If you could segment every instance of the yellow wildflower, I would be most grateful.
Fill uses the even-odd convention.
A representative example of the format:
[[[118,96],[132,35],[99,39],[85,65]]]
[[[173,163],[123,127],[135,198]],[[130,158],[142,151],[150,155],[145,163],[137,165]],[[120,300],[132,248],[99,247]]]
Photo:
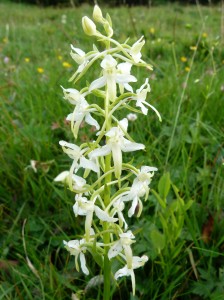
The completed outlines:
[[[26,57],[25,59],[24,57],[24,61],[27,63],[31,62],[30,61],[30,58]]]
[[[149,30],[149,31],[151,34],[155,34],[155,30],[152,26]]]
[[[57,56],[58,60],[62,60],[62,56],[60,55]]]
[[[180,58],[182,62],[187,62],[187,58],[184,56],[183,56]]]
[[[64,62],[62,63],[63,67],[68,68],[72,67],[71,66],[71,64],[67,62]]]
[[[37,70],[38,73],[44,73],[44,69],[40,67],[38,67]]]
[[[190,67],[185,67],[185,71],[188,72],[190,71]]]
[[[6,43],[4,44],[8,43],[8,38],[6,37],[4,38],[3,39],[3,43]]]
[[[192,46],[191,45],[190,50],[195,51],[197,50],[197,47],[196,46]]]
[[[208,35],[205,31],[202,35],[203,38],[207,38]]]

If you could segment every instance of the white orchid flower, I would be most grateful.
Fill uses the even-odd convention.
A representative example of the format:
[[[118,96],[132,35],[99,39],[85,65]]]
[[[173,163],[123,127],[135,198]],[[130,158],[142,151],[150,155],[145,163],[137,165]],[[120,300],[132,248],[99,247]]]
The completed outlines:
[[[73,206],[73,211],[76,217],[79,215],[84,216],[86,216],[85,224],[85,228],[86,236],[87,240],[89,240],[90,234],[90,230],[92,226],[92,222],[94,209],[94,202],[92,201],[87,200],[87,198],[82,196],[81,194],[77,194],[75,197],[75,203]]]
[[[59,143],[62,147],[63,151],[71,158],[73,159],[73,163],[72,168],[76,171],[81,167],[88,170],[91,170],[97,173],[99,172],[99,166],[91,159],[86,159],[84,156],[85,151],[86,153],[87,148],[82,149],[76,145],[65,141],[60,141]],[[79,164],[78,162],[79,160]]]
[[[90,235],[90,231],[92,226],[93,213],[95,212],[96,216],[102,221],[110,223],[114,223],[119,219],[111,217],[110,218],[109,214],[101,209],[96,205],[95,206],[95,201],[86,200],[88,199],[80,194],[77,194],[75,198],[76,202],[73,206],[73,209],[75,216],[81,215],[82,216],[86,216],[85,227],[86,237],[88,241]]]
[[[138,41],[133,44],[130,50],[130,54],[135,62],[136,63],[138,63],[140,61],[142,54],[141,55],[141,50],[143,46],[145,43],[144,36],[142,36]]]
[[[93,108],[89,108],[89,105],[85,99],[84,99],[78,104],[77,104],[73,112],[67,116],[66,120],[71,121],[72,132],[73,132],[75,138],[77,138],[79,128],[83,120],[83,118],[86,122],[88,124],[95,127],[98,131],[100,127],[97,121],[92,117],[90,113],[96,110]]]
[[[142,203],[140,199],[140,197],[147,196],[149,192],[149,185],[154,174],[154,171],[157,171],[158,169],[154,167],[144,166],[142,166],[137,176],[134,180],[131,188],[128,194],[122,197],[121,196],[121,201],[132,201],[132,203],[131,207],[128,212],[128,216],[131,217],[134,215],[137,206],[139,203],[139,210],[138,217],[141,213],[142,209]]]
[[[105,156],[112,152],[112,154],[114,165],[115,171],[115,175],[118,179],[120,177],[122,168],[122,151],[125,152],[131,152],[144,149],[145,147],[143,144],[132,142],[124,138],[125,134],[127,131],[128,124],[128,120],[125,118],[118,123],[119,127],[112,127],[105,135],[110,138],[107,140],[107,144],[101,148],[96,149],[94,150],[90,153],[90,157],[94,157]]]
[[[75,61],[76,63],[80,65],[84,63],[86,55],[86,53],[82,50],[73,46],[74,45],[71,45],[71,49],[72,49],[71,53],[70,53],[72,57]],[[72,52],[73,51],[75,52]]]
[[[125,258],[128,266],[129,267],[131,268],[132,264],[132,251],[130,245],[135,242],[134,239],[135,237],[131,231],[130,230],[125,233],[119,234],[120,239],[114,243],[114,245],[109,249],[108,254],[108,258],[110,259],[116,256],[122,252],[122,250],[123,250],[125,254]]]
[[[121,269],[120,269],[116,272],[114,276],[115,280],[116,280],[120,277],[127,276],[131,276],[132,286],[133,295],[135,295],[135,278],[134,269],[136,269],[140,267],[144,266],[144,264],[148,261],[148,257],[145,255],[141,256],[143,257],[133,256],[132,261],[132,265],[129,269],[128,265],[126,265]]]
[[[124,223],[124,227],[125,231],[127,230],[128,226],[128,224],[126,222],[122,212],[123,211],[125,207],[124,203],[121,199],[122,198],[117,199],[113,204],[113,209],[112,213],[113,212],[112,216],[114,216],[116,213],[118,216],[119,221],[119,225],[122,229]]]
[[[86,261],[84,253],[85,253],[87,248],[83,244],[85,243],[85,239],[81,239],[83,240],[71,240],[67,242],[65,241],[63,241],[64,244],[66,249],[70,252],[70,254],[75,256],[75,265],[78,272],[79,272],[79,269],[78,258],[80,258],[81,268],[84,274],[89,275],[89,271],[87,267],[86,266]]]
[[[66,89],[62,87],[64,94],[64,99],[68,100],[71,104],[76,105],[82,103],[82,101],[85,101],[85,96],[88,94],[86,93],[81,94],[78,90],[71,88]]]
[[[64,244],[66,249],[70,252],[70,254],[75,256],[75,263],[77,271],[79,272],[78,256],[79,258],[80,256],[81,268],[84,274],[89,275],[89,271],[86,266],[86,262],[84,253],[85,253],[88,248],[88,245],[92,245],[90,244],[94,242],[94,237],[95,233],[93,229],[91,227],[90,232],[90,240],[87,242],[85,238],[84,238],[80,240],[70,240],[69,242],[63,241]],[[104,244],[96,243],[99,245],[103,245]]]
[[[96,48],[96,47],[90,52],[86,54],[84,51],[71,45],[71,50],[70,54],[71,56],[74,60],[79,66],[75,74],[81,73],[86,66],[87,66],[90,61],[91,58],[95,57],[98,52],[99,52]]]
[[[86,189],[85,190],[86,180],[79,176],[78,175],[72,174],[71,180],[72,182],[72,186],[75,191],[80,192],[84,192]]]
[[[101,66],[103,70],[103,76],[96,80],[92,82],[89,88],[90,93],[93,89],[98,89],[106,85],[107,87],[107,92],[110,100],[113,101],[116,99],[116,83],[125,85],[129,82],[135,82],[138,80],[133,76],[129,74],[128,75],[128,70],[123,74],[119,71],[118,71],[116,67],[117,65],[117,61],[110,55],[106,55],[102,61]]]
[[[70,172],[68,171],[63,171],[53,180],[56,182],[61,182],[65,184],[69,185],[76,191],[81,193],[85,191],[86,180],[81,177],[74,174],[70,175]]]
[[[136,106],[141,108],[142,113],[147,116],[148,110],[146,107],[147,106],[151,108],[157,115],[160,121],[162,120],[160,115],[159,113],[154,106],[150,105],[146,100],[147,95],[151,90],[150,86],[148,82],[148,77],[145,81],[145,83],[137,90],[136,91],[136,96],[131,98],[133,99],[131,100],[136,100]]]
[[[134,179],[133,184],[133,185],[138,192],[139,197],[143,197],[147,192],[148,194],[148,187],[151,182],[152,177],[154,176],[154,172],[159,170],[155,167],[146,166],[142,166],[136,178]]]

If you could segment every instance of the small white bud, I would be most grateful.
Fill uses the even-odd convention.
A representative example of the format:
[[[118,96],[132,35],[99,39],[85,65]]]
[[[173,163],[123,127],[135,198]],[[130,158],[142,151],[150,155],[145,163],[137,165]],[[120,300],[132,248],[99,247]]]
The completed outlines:
[[[103,17],[102,12],[99,6],[97,5],[94,6],[93,15],[93,19],[97,22],[103,22]]]
[[[96,26],[93,21],[86,16],[85,15],[82,19],[82,26],[85,33],[86,34],[90,36],[92,36],[96,34]]]

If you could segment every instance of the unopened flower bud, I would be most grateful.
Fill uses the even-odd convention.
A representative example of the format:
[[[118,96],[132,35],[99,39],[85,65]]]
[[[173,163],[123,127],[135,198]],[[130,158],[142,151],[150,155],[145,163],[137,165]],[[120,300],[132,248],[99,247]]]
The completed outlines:
[[[96,34],[96,26],[93,21],[86,16],[82,18],[82,26],[85,33],[86,34],[90,36],[92,36]]]
[[[108,37],[111,37],[113,34],[113,30],[109,23],[107,21],[104,25],[104,28],[106,32]]]
[[[97,22],[102,22],[103,20],[102,12],[99,6],[97,5],[94,6],[93,15],[93,19]]]

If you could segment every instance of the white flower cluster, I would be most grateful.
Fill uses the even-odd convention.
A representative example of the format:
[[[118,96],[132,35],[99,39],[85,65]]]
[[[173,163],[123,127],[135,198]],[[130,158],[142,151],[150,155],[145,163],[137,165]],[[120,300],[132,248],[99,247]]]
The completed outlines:
[[[99,51],[94,44],[93,51],[86,53],[71,45],[71,55],[75,62],[79,65],[77,70],[70,80],[76,82],[86,74],[90,67],[100,68],[99,78],[95,80],[88,86],[79,91],[73,88],[63,89],[65,99],[75,106],[73,112],[67,116],[67,120],[71,122],[71,127],[75,140],[78,136],[80,126],[83,121],[96,128],[96,140],[90,143],[85,143],[80,146],[64,141],[60,141],[63,151],[72,159],[71,170],[63,172],[56,177],[55,181],[64,182],[76,194],[73,209],[75,216],[85,216],[85,234],[81,240],[64,241],[65,247],[75,258],[76,268],[79,272],[79,258],[82,271],[88,276],[89,271],[86,265],[85,253],[88,251],[107,258],[111,260],[119,256],[124,263],[124,267],[118,270],[113,277],[117,280],[120,276],[131,276],[133,290],[135,294],[135,280],[134,269],[141,267],[148,260],[148,256],[137,257],[132,254],[131,244],[135,242],[133,233],[129,230],[126,215],[130,218],[138,211],[137,216],[142,213],[142,198],[148,199],[149,186],[156,167],[142,166],[139,170],[130,163],[123,163],[123,152],[132,152],[145,149],[144,145],[133,141],[127,132],[128,126],[128,119],[117,120],[115,112],[123,108],[135,113],[147,114],[150,107],[161,120],[160,115],[156,109],[146,101],[147,96],[150,91],[150,86],[147,78],[140,88],[134,91],[131,83],[137,82],[137,78],[131,74],[132,65],[151,69],[150,65],[146,64],[141,58],[141,50],[145,42],[143,36],[131,46],[126,42],[122,44],[112,39],[113,31],[110,16],[104,18],[100,9],[96,4],[93,14],[94,21],[102,25],[106,33],[105,35],[97,31],[95,23],[87,17],[83,17],[82,24],[84,32],[88,35],[96,37],[98,41],[105,43],[105,51]],[[93,93],[98,103],[90,104],[86,101]],[[130,207],[125,214],[125,206]]]

